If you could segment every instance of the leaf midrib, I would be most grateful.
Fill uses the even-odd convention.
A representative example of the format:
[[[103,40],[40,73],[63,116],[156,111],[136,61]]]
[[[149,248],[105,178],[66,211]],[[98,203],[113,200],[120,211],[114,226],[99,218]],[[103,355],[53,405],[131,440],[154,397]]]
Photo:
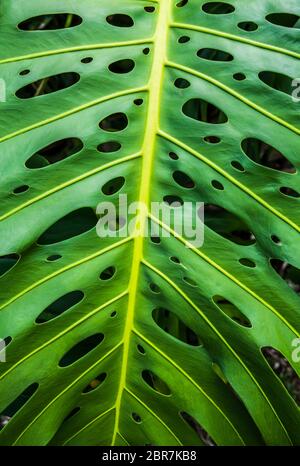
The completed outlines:
[[[172,4],[172,0],[161,0],[158,7],[156,32],[154,38],[152,68],[148,87],[149,91],[149,99],[148,112],[145,130],[145,134],[142,151],[143,158],[139,199],[140,206],[149,207],[150,192],[157,132],[158,131],[161,107],[160,107],[165,67],[168,38]],[[143,256],[144,242],[143,233],[146,227],[148,217],[148,213],[142,208],[136,223],[137,230],[135,234],[131,274],[129,282],[129,292],[128,309],[126,319],[124,334],[124,343],[119,387],[116,399],[116,415],[112,440],[114,446],[119,426],[123,393],[125,388],[128,368],[130,348],[130,341],[133,328],[140,273],[141,264]]]

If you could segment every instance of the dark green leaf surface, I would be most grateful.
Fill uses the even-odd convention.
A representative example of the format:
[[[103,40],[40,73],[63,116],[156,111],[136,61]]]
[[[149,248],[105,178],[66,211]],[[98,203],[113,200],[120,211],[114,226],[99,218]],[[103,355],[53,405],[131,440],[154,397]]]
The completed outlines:
[[[0,363],[0,413],[11,418],[0,434],[1,445],[203,445],[208,437],[217,445],[300,445],[300,422],[298,405],[264,358],[262,348],[271,347],[281,352],[299,375],[299,363],[292,362],[293,340],[299,336],[299,287],[300,251],[299,102],[292,101],[290,81],[300,76],[299,25],[300,10],[298,0],[233,0],[226,2],[163,0],[73,0],[2,0],[0,7],[0,76],[7,84],[7,100],[1,104],[0,205],[0,338],[12,338],[7,349],[7,363]],[[128,201],[160,202],[167,196],[206,204],[205,240],[201,249],[190,245],[187,237],[175,235],[172,227],[162,225],[172,236],[155,242],[142,237],[98,238],[95,227],[97,205],[103,201],[117,201],[119,194],[128,194]],[[286,277],[280,267],[272,268],[271,259],[292,267],[293,274]],[[145,213],[141,219],[142,226],[158,220]],[[42,17],[43,29],[35,29]],[[194,418],[194,430],[186,420]],[[246,232],[236,239],[235,231]],[[50,146],[64,140],[63,146]]]

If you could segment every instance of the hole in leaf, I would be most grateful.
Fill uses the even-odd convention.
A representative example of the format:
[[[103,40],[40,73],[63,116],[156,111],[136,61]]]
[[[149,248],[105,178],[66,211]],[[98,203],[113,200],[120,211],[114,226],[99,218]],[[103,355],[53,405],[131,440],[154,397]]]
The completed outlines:
[[[194,98],[189,100],[183,105],[182,110],[185,115],[198,121],[204,122],[212,124],[219,124],[227,122],[228,118],[226,114],[221,110],[214,105],[202,99],[198,98]]]
[[[142,422],[142,419],[137,413],[133,412],[132,414],[132,418],[135,422],[139,424],[140,423]]]
[[[173,174],[173,178],[176,183],[182,187],[189,189],[191,189],[195,187],[195,183],[194,182],[190,177],[190,176],[185,173],[181,171],[175,171]]]
[[[169,157],[173,160],[178,160],[179,159],[178,155],[173,152],[169,152]]]
[[[139,352],[140,353],[144,355],[146,352],[144,348],[140,345],[141,344],[137,345],[137,348]]]
[[[52,13],[47,15],[42,15],[33,17],[19,23],[18,28],[25,31],[40,31],[53,30],[64,29],[74,27],[80,25],[82,22],[82,18],[79,16],[72,13],[62,13],[54,14]]]
[[[181,264],[181,262],[179,258],[174,256],[173,256],[171,257],[170,258],[170,259],[172,262],[177,264]]]
[[[141,106],[143,104],[144,100],[142,99],[136,99],[135,98],[134,103],[136,106]]]
[[[30,70],[28,69],[26,69],[19,72],[19,74],[20,76],[24,76],[30,73]]]
[[[80,79],[80,74],[73,72],[67,72],[59,74],[46,77],[25,86],[16,91],[16,96],[21,99],[27,99],[53,93],[70,87],[77,83]]]
[[[253,161],[265,167],[284,172],[295,173],[296,171],[295,167],[291,163],[283,154],[276,149],[270,145],[258,139],[254,138],[248,138],[243,140],[241,146],[244,153]]]
[[[184,276],[183,279],[183,281],[187,283],[189,285],[193,287],[198,287],[198,286],[197,282],[192,279],[189,277]]]
[[[174,83],[175,87],[182,89],[188,88],[191,85],[189,81],[183,78],[177,78]]]
[[[23,185],[21,186],[20,186],[14,189],[13,192],[15,194],[21,194],[29,190],[29,186],[27,185]]]
[[[254,22],[250,21],[245,21],[247,22],[242,22],[238,23],[238,27],[241,29],[245,31],[250,32],[254,31],[258,29],[258,25]]]
[[[118,74],[125,74],[130,72],[134,69],[135,65],[135,63],[133,60],[129,59],[122,59],[110,64],[109,67],[108,67],[111,72]]]
[[[116,132],[124,130],[128,125],[128,121],[127,117],[124,113],[118,112],[120,113],[115,113],[108,116],[102,120],[99,124],[100,128],[105,131],[110,132]]]
[[[300,379],[295,371],[288,361],[281,352],[272,347],[262,347],[261,351],[266,361],[273,371],[275,375],[279,378],[282,383],[292,397],[294,399],[298,406],[300,406]]]
[[[215,49],[208,48],[205,48],[198,50],[197,55],[198,57],[206,60],[215,61],[219,61],[223,62],[232,61],[234,57],[229,53],[227,52]]]
[[[169,205],[172,208],[177,208],[182,206],[183,205],[183,201],[179,196],[171,195],[165,195],[163,199],[165,203]]]
[[[250,245],[255,243],[255,238],[253,234],[249,229],[242,219],[241,219],[234,214],[227,210],[217,205],[213,204],[205,204],[205,224],[211,229],[221,236],[237,244],[244,245]]]
[[[234,12],[235,10],[234,6],[228,3],[220,2],[208,2],[210,3],[205,3],[202,7],[203,11],[209,14],[228,14]]]
[[[20,255],[19,255],[15,253],[11,253],[13,254],[9,254],[1,256],[0,257],[0,277],[1,277],[10,270],[16,265],[20,258]]]
[[[148,6],[144,7],[144,10],[149,13],[153,13],[155,11],[155,7],[151,6]]]
[[[37,317],[35,321],[38,325],[46,322],[48,322],[61,315],[68,310],[83,300],[85,294],[81,291],[77,290],[66,294],[58,299],[50,305]]]
[[[214,446],[216,445],[212,438],[209,435],[201,426],[195,419],[194,417],[183,411],[182,412],[181,410],[180,415],[187,424],[191,427],[206,446]]]
[[[158,294],[158,292],[159,294],[161,290],[160,290],[159,286],[154,283],[150,283],[149,288],[150,286],[151,291],[153,291],[153,292]]]
[[[166,383],[159,377],[151,371],[149,370],[143,370],[142,372],[142,376],[145,382],[153,389],[159,393],[163,395],[170,395],[171,391]]]
[[[108,181],[102,188],[102,192],[106,195],[113,195],[117,193],[117,192],[121,190],[125,183],[125,178],[123,177],[118,177]]]
[[[178,8],[183,7],[186,5],[187,5],[188,1],[189,0],[180,0],[176,5]]]
[[[150,48],[146,47],[148,48],[144,48],[143,50],[143,54],[145,55],[148,55],[150,52]]]
[[[99,387],[104,381],[106,379],[107,375],[106,373],[101,373],[101,374],[91,381],[85,388],[82,393],[84,394],[92,391]]]
[[[38,244],[44,245],[53,244],[82,234],[92,229],[96,226],[98,219],[95,213],[92,208],[81,208],[70,213],[56,222],[42,234],[38,240]]]
[[[164,308],[159,307],[153,310],[152,315],[153,319],[158,326],[167,333],[177,339],[189,345],[194,346],[202,346],[202,343],[199,338],[194,331],[185,325],[183,321],[178,318],[176,314]]]
[[[300,196],[300,194],[298,192],[291,188],[287,187],[281,187],[280,190],[281,193],[287,196],[294,198],[299,198]]]
[[[215,136],[206,136],[205,138],[204,136],[204,141],[211,144],[216,144],[220,142],[222,140],[219,137]]]
[[[81,58],[81,63],[86,64],[88,64],[92,62],[93,61],[93,57],[86,57],[82,59]]]
[[[217,180],[213,180],[212,183],[211,183],[214,188],[218,190],[224,190],[224,186]]]
[[[115,14],[107,16],[106,21],[111,25],[117,27],[131,27],[134,25],[134,21],[133,20],[129,15],[123,14]]]
[[[253,327],[249,319],[232,303],[225,298],[221,296],[214,296],[213,299],[214,302],[221,311],[238,324],[245,327],[249,328]]]
[[[250,259],[246,258],[242,258],[240,259],[239,260],[240,264],[242,264],[244,266],[251,268],[255,268],[256,266],[255,262]]]
[[[116,268],[113,266],[111,266],[102,271],[99,278],[104,281],[110,280],[114,276],[116,272]]]
[[[231,163],[232,167],[241,172],[244,172],[245,170],[241,163],[237,161],[232,161]]]
[[[62,256],[58,254],[53,254],[55,255],[52,255],[48,257],[47,256],[47,261],[51,262],[59,260],[61,257],[62,259]]]
[[[74,363],[86,355],[99,345],[103,340],[105,336],[101,333],[97,333],[86,338],[74,346],[60,359],[59,364],[60,367],[66,367]]]
[[[272,235],[271,238],[274,243],[278,245],[281,245],[282,244],[280,238],[275,235]]]
[[[121,145],[119,142],[115,141],[108,141],[98,145],[97,150],[100,152],[105,153],[109,153],[116,152],[121,149]]]
[[[56,141],[41,149],[31,156],[25,163],[26,167],[30,169],[36,169],[45,167],[51,164],[54,164],[61,161],[66,159],[82,150],[83,146],[82,141],[78,138],[66,138],[61,140]]]
[[[178,40],[179,43],[186,43],[190,41],[190,37],[186,36],[181,36]]]
[[[284,74],[268,71],[263,71],[258,74],[260,80],[265,84],[271,88],[286,94],[292,96],[294,90],[293,83],[294,79]]]
[[[288,286],[298,294],[300,294],[300,269],[299,269],[292,265],[287,262],[277,259],[271,259],[270,261],[271,265],[273,268],[282,279],[286,282]]]
[[[12,402],[0,413],[1,417],[5,417],[7,418],[7,422],[9,422],[13,416],[17,414],[26,403],[30,400],[37,390],[39,386],[39,384],[38,383],[34,383],[30,385]],[[0,426],[0,430],[5,426],[1,422]]]
[[[161,242],[161,238],[158,236],[151,236],[150,240],[151,240],[152,243],[156,244],[160,244]]]
[[[246,79],[246,75],[243,73],[235,73],[233,76],[234,79],[238,81],[241,81]]]
[[[266,20],[271,23],[277,25],[290,28],[300,28],[300,23],[298,23],[300,16],[294,14],[288,13],[274,13],[267,15]]]

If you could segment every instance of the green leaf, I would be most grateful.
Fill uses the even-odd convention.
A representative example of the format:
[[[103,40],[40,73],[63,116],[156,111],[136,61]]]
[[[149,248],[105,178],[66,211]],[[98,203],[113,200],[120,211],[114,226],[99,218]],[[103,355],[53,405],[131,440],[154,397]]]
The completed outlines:
[[[6,362],[0,363],[1,417],[0,445],[300,445],[299,393],[287,389],[299,383],[299,362],[292,356],[299,337],[300,210],[299,205],[299,101],[293,98],[291,84],[299,75],[299,5],[297,0],[229,0],[225,3],[193,0],[88,0],[82,1],[56,0],[3,0],[0,5],[1,37],[0,76],[6,83],[6,101],[0,104],[1,175],[0,232],[0,336],[7,343]],[[178,234],[174,218],[168,225],[151,211],[151,202],[205,202],[204,245],[195,245],[187,233]],[[144,237],[135,230],[129,235],[120,211],[114,237],[98,237],[99,203],[110,201],[118,208],[119,194],[128,195],[128,204],[139,201],[148,207],[140,212],[136,226],[143,232],[148,225],[161,227],[160,237]],[[273,361],[277,354],[289,371],[288,384]]]

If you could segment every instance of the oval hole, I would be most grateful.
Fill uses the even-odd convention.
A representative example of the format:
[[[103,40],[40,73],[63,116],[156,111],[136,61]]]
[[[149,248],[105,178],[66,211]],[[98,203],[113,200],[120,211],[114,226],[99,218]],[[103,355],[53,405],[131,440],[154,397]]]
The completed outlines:
[[[56,243],[82,234],[92,229],[96,226],[98,219],[95,213],[92,208],[81,208],[70,213],[56,222],[41,235],[37,242],[42,245],[46,245]]]
[[[97,150],[100,152],[105,153],[109,153],[116,152],[121,149],[121,145],[119,142],[115,141],[108,141],[98,145]]]
[[[297,14],[285,13],[273,13],[266,16],[266,20],[271,23],[277,25],[290,28],[300,28],[300,22],[298,23],[300,16],[296,15]]]
[[[183,78],[177,78],[174,83],[175,87],[179,88],[180,89],[185,89],[189,87],[191,85],[189,81]]]
[[[106,21],[111,25],[117,27],[132,27],[134,24],[132,17],[126,14],[114,14],[106,17]]]
[[[250,21],[244,21],[246,22],[242,22],[238,23],[238,27],[243,30],[247,32],[252,32],[258,29],[258,25],[254,22]]]
[[[292,164],[283,154],[276,149],[270,145],[258,139],[254,138],[247,138],[242,141],[241,146],[243,151],[251,160],[260,165],[265,167],[284,172],[295,173],[296,171],[295,167]]]
[[[95,348],[103,341],[104,337],[103,333],[98,333],[93,335],[86,338],[74,346],[60,359],[59,364],[60,367],[66,367],[74,363],[86,355]]]
[[[228,3],[220,2],[208,2],[210,3],[205,3],[202,7],[203,11],[209,14],[227,14],[231,13],[235,11],[235,7],[232,5]]]
[[[228,119],[227,115],[221,110],[214,105],[202,99],[198,98],[194,98],[189,100],[183,105],[182,110],[185,115],[198,121],[212,124],[216,124],[227,123]]]
[[[217,307],[226,315],[235,322],[240,325],[244,327],[251,328],[252,326],[251,322],[250,321],[233,303],[229,301],[225,298],[221,296],[215,296],[214,295],[213,300]]]
[[[113,266],[109,266],[111,267],[108,267],[104,270],[101,273],[99,278],[104,281],[109,280],[114,276],[116,272],[116,268]]]
[[[164,331],[175,338],[189,345],[194,346],[202,346],[202,343],[199,338],[193,330],[186,326],[182,320],[178,318],[176,314],[164,308],[159,307],[153,310],[152,317],[156,324]]]
[[[82,23],[82,18],[76,14],[70,13],[64,13],[54,14],[52,13],[47,15],[48,14],[33,17],[23,21],[19,23],[18,28],[25,31],[43,31],[52,30],[65,29],[77,26]]]
[[[175,171],[173,174],[173,178],[176,183],[182,187],[189,189],[192,189],[195,185],[195,184],[191,177],[185,173],[181,171]]]
[[[118,112],[120,113],[115,113],[108,116],[102,120],[99,124],[100,128],[104,130],[105,131],[112,132],[116,132],[124,130],[128,125],[128,121],[127,116],[123,113]]]
[[[281,193],[289,197],[295,198],[299,198],[300,196],[300,194],[298,192],[291,188],[287,187],[281,187],[280,190]]]
[[[38,324],[42,324],[43,323],[48,322],[61,315],[68,310],[83,300],[85,294],[81,291],[77,290],[72,292],[68,293],[61,297],[50,305],[37,317],[35,322]]]
[[[20,258],[20,255],[19,255],[15,253],[11,253],[13,254],[9,254],[1,256],[0,257],[0,277],[1,277],[14,267],[16,265]]]
[[[12,402],[0,413],[0,417],[4,417],[8,419],[7,420],[9,423],[11,419],[17,412],[21,410],[21,409],[32,397],[37,390],[39,386],[39,384],[38,383],[34,383],[30,385]],[[0,423],[0,431],[4,426],[4,425]]]
[[[110,179],[107,183],[106,182],[102,188],[102,192],[106,195],[113,195],[120,191],[124,185],[125,183],[125,178],[123,177],[118,177],[111,180]]]
[[[286,283],[290,288],[298,294],[300,294],[300,269],[288,263],[278,259],[271,259],[270,261],[271,265],[273,268],[277,273]]]
[[[225,62],[232,61],[234,58],[230,53],[223,51],[215,49],[209,48],[204,48],[199,50],[198,49],[197,55],[198,57],[206,60],[215,61]]]
[[[61,161],[77,153],[82,150],[83,146],[82,141],[78,138],[66,138],[50,144],[43,148],[38,151],[27,160],[25,164],[27,168],[31,169],[35,169],[42,168]]]
[[[281,352],[276,349],[272,347],[262,347],[261,351],[266,361],[275,374],[279,379],[285,388],[295,401],[299,408],[300,406],[300,379],[299,377],[289,362]]]
[[[101,374],[91,381],[85,388],[82,393],[88,393],[96,389],[103,383],[107,376],[107,374],[105,373],[101,373]]]
[[[123,59],[112,63],[108,67],[111,72],[118,74],[125,74],[130,72],[134,69],[135,65],[135,63],[133,60],[129,59]]]
[[[244,221],[234,214],[219,206],[214,204],[205,204],[204,213],[205,211],[205,223],[210,229],[214,231],[221,236],[237,244],[242,245],[250,245],[255,243],[255,238],[252,232],[245,223]]]
[[[169,205],[170,208],[177,208],[182,206],[183,205],[183,201],[179,196],[173,195],[165,195],[163,199],[166,204]]]
[[[80,74],[73,72],[67,72],[59,74],[46,77],[42,79],[29,84],[23,87],[16,92],[16,96],[21,99],[28,99],[56,92],[70,87],[77,83],[80,79]]]
[[[286,94],[290,96],[292,96],[294,89],[293,83],[294,79],[284,74],[268,71],[263,71],[258,74],[260,80],[265,84],[271,88]]]
[[[170,395],[171,391],[166,383],[159,377],[151,371],[149,370],[143,370],[142,372],[142,376],[145,382],[153,389],[159,393],[163,395]]]
[[[196,434],[206,446],[216,446],[215,442],[213,440],[209,435],[198,422],[196,419],[186,412],[182,411],[179,414],[186,423],[189,426],[193,429]]]

